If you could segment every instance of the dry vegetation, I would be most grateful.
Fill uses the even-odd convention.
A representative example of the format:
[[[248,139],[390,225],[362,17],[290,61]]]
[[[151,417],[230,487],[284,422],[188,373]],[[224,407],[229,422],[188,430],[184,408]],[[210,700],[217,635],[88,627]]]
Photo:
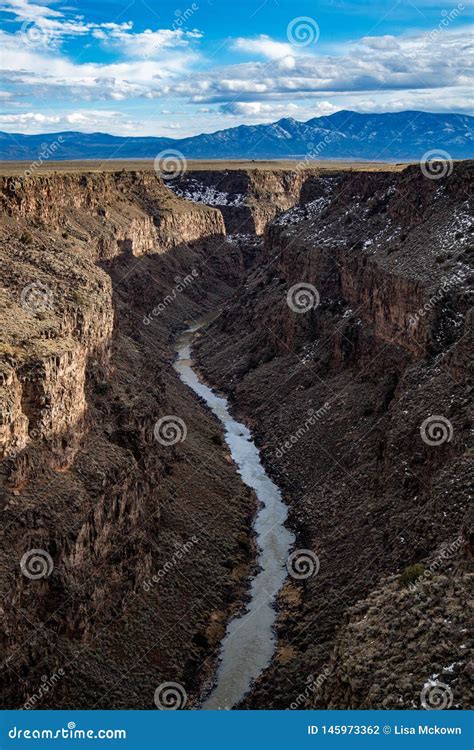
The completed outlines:
[[[357,162],[329,160],[325,161],[285,160],[268,160],[263,161],[255,160],[248,161],[242,160],[188,160],[187,164],[189,171],[230,170],[246,170],[251,169],[266,170],[285,169],[290,171],[303,166],[307,170],[336,171],[346,170],[365,171],[401,171],[406,165],[405,163],[395,164],[380,162]],[[87,160],[52,162],[48,162],[34,168],[35,173],[74,173],[97,172],[140,171],[152,171],[154,167],[154,160]],[[31,162],[25,161],[5,161],[0,163],[0,175],[19,175],[27,169],[31,169]]]

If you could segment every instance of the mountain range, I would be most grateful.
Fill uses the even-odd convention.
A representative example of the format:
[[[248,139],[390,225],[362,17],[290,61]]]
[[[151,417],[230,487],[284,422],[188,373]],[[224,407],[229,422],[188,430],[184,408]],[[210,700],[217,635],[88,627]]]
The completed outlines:
[[[104,133],[86,133],[69,131],[32,135],[0,133],[0,160],[40,160],[43,151],[50,160],[101,159],[153,159],[162,152],[170,149],[179,151],[188,159],[339,159],[389,161],[418,160],[429,150],[446,151],[452,159],[471,158],[474,154],[474,117],[464,114],[405,111],[396,113],[364,114],[343,110],[328,116],[316,117],[302,123],[292,118],[284,118],[270,124],[244,125],[185,138],[115,136]],[[56,144],[53,151],[50,144]]]

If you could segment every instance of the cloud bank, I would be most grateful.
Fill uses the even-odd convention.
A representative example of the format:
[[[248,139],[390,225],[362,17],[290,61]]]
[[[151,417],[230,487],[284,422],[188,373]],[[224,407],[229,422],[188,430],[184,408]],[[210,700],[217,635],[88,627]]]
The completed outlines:
[[[225,122],[271,121],[285,115],[303,118],[344,109],[363,111],[393,111],[404,109],[469,112],[472,81],[472,26],[456,27],[457,16],[440,16],[447,22],[425,33],[369,35],[324,49],[318,36],[310,43],[292,43],[291,35],[279,40],[263,34],[226,40],[234,61],[222,66],[207,50],[205,30],[198,29],[191,8],[188,22],[172,28],[135,29],[131,21],[96,23],[81,16],[68,14],[53,4],[30,3],[26,0],[0,0],[0,59],[0,128],[32,132],[55,124],[92,130],[110,125],[117,134],[135,128],[137,133],[156,133],[157,122],[166,130],[165,102],[171,112],[181,105],[182,117],[178,129],[184,130],[192,124],[211,130]],[[69,48],[72,40],[80,41],[80,54],[73,56]],[[124,108],[117,112],[109,103],[123,103]]]

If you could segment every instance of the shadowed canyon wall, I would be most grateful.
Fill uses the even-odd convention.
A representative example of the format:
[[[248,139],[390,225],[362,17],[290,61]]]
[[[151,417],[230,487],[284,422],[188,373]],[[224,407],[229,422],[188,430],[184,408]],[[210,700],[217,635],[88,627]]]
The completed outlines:
[[[240,482],[222,443],[220,427],[172,373],[173,339],[186,320],[218,306],[237,281],[244,265],[238,245],[227,242],[220,212],[176,199],[153,174],[124,173],[100,175],[43,175],[21,181],[5,178],[1,185],[2,312],[6,321],[2,339],[2,462],[1,487],[3,518],[1,557],[4,615],[2,640],[4,706],[152,708],[156,686],[171,680],[185,685],[191,702],[213,669],[213,657],[229,615],[239,603],[251,556],[250,525],[255,499]],[[186,421],[187,437],[157,439],[156,422],[169,415]],[[43,681],[60,674],[53,691],[42,691]]]
[[[305,181],[301,202],[267,227],[264,253],[199,346],[198,361],[211,382],[227,389],[238,415],[251,425],[271,476],[286,492],[303,568],[281,595],[278,655],[245,703],[246,707],[419,708],[421,691],[435,679],[448,684],[447,704],[469,707],[468,606],[472,551],[471,525],[467,515],[473,480],[469,406],[472,395],[472,209],[468,200],[473,164],[455,164],[452,173],[432,181],[414,166],[399,174],[374,173],[315,176]]]

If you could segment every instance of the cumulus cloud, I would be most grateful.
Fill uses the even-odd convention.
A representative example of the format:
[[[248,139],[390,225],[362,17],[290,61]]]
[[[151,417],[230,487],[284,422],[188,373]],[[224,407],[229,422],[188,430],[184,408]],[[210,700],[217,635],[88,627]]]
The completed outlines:
[[[89,33],[91,25],[83,22],[82,16],[74,15],[68,19],[59,11],[44,5],[29,2],[29,0],[0,0],[0,13],[11,15],[14,21],[22,24],[20,34],[23,43],[46,47],[58,46],[64,38],[84,35]]]
[[[179,28],[153,30],[148,28],[142,32],[134,32],[132,21],[99,23],[85,22],[83,16],[72,13],[67,18],[64,13],[44,5],[31,3],[27,0],[0,0],[0,13],[12,15],[15,22],[22,24],[20,29],[14,36],[19,38],[15,40],[24,45],[50,51],[57,50],[64,41],[70,37],[90,35],[91,39],[100,41],[102,44],[118,51],[121,55],[135,59],[146,59],[161,56],[164,50],[169,51],[178,48],[188,47],[191,41],[202,38],[201,32],[196,29],[189,31]]]
[[[166,81],[185,74],[196,60],[196,56],[192,50],[184,49],[180,51],[165,49],[158,56],[158,51],[148,59],[141,58],[105,64],[93,62],[80,63],[72,61],[54,48],[48,50],[22,43],[15,34],[8,34],[0,30],[0,80],[21,88],[23,95],[27,92],[31,96],[39,98],[59,99],[105,100],[110,99],[115,101],[133,98],[155,98],[166,92]]]
[[[238,38],[231,44],[231,48],[235,51],[248,53],[274,60],[280,59],[293,56],[293,49],[291,44],[278,42],[267,35],[263,34],[255,38]]]
[[[40,21],[51,18],[59,18],[64,17],[62,13],[43,4],[37,4],[28,0],[0,0],[0,11],[13,16],[15,20],[22,21]]]
[[[157,98],[174,113],[184,104],[202,119],[184,118],[181,127],[197,128],[204,120],[221,125],[221,119],[232,125],[237,117],[243,122],[268,121],[289,115],[301,120],[320,114],[328,114],[341,108],[369,111],[412,109],[469,111],[472,76],[472,28],[438,27],[424,34],[367,36],[353,42],[332,46],[329,53],[319,45],[299,48],[264,34],[247,38],[240,37],[230,42],[231,51],[245,56],[245,62],[218,66],[201,51],[201,31],[181,28],[135,30],[131,22],[91,23],[59,3],[53,7],[25,0],[0,0],[0,19],[4,13],[17,24],[8,24],[9,32],[0,30],[0,100],[5,111],[7,105],[12,111],[3,115],[0,125],[10,130],[46,127],[93,129],[125,130],[133,127],[128,118],[115,115],[106,121],[99,113],[103,102],[111,102],[115,110],[120,102],[143,100],[143,107],[150,107]],[[93,50],[84,62],[67,55],[69,37],[86,37]],[[151,122],[141,117],[140,132],[149,132]],[[67,120],[67,102],[74,108],[70,115],[75,121]],[[64,111],[62,115],[48,114],[53,109]],[[34,25],[35,33],[29,36],[29,23]],[[27,110],[18,120],[18,108]]]
[[[107,46],[120,49],[122,53],[131,58],[150,58],[162,55],[164,50],[188,47],[191,40],[202,38],[202,33],[196,29],[187,32],[181,29],[161,29],[154,31],[148,29],[140,33],[131,33],[131,25],[106,24],[92,31],[93,37],[99,39]]]
[[[223,114],[230,115],[248,120],[254,118],[259,121],[270,122],[283,117],[289,117],[301,120],[308,119],[315,116],[331,114],[341,108],[327,101],[321,101],[313,104],[310,109],[307,105],[301,105],[293,103],[286,104],[268,103],[261,102],[235,102],[221,105],[220,110]]]
[[[260,102],[235,102],[221,105],[220,110],[224,113],[238,116],[242,115],[249,116],[258,116],[269,115],[274,118],[278,116],[294,116],[299,112],[300,108],[295,104],[290,103],[286,106]]]
[[[88,109],[69,112],[64,112],[60,114],[47,114],[40,112],[27,112],[11,114],[0,114],[0,128],[7,127],[10,131],[27,129],[32,133],[49,131],[72,130],[80,130],[93,132],[98,129],[106,129],[119,122],[121,131],[133,133],[137,126],[136,122],[124,117],[120,112]]]
[[[399,45],[395,37],[391,35],[386,35],[379,37],[372,37],[368,36],[361,39],[361,43],[368,47],[377,50],[396,50],[400,49]]]
[[[351,94],[370,91],[418,89],[424,91],[431,90],[433,105],[436,100],[436,89],[451,86],[454,92],[457,87],[466,86],[472,78],[472,29],[457,31],[446,30],[437,37],[435,44],[431,35],[393,38],[389,37],[369,37],[341,48],[339,55],[326,55],[299,57],[291,68],[282,67],[278,59],[269,63],[253,62],[230,66],[195,76],[189,81],[179,83],[177,89],[180,94],[200,103],[217,103],[229,101],[252,101],[285,98],[290,100],[310,96]]]

